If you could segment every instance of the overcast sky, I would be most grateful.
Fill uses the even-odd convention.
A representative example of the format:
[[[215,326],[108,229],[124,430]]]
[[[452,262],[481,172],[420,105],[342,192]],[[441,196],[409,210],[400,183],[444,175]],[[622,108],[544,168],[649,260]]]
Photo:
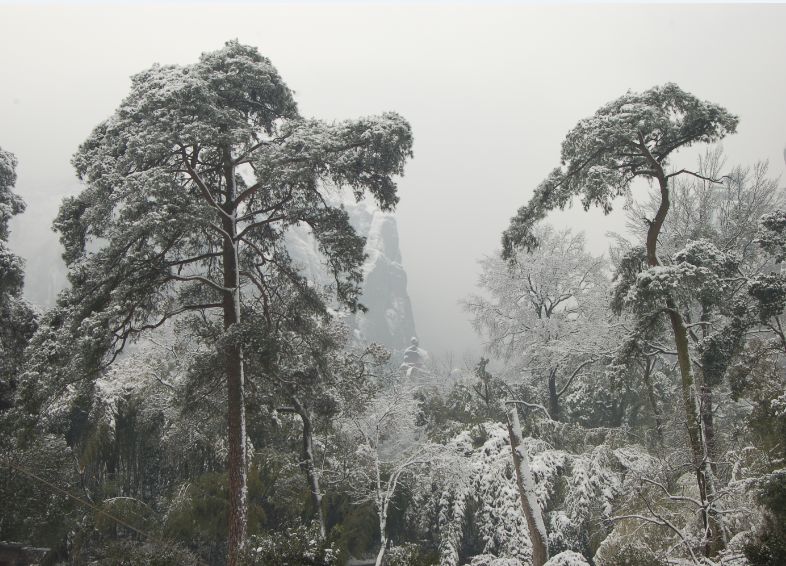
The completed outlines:
[[[182,3],[164,5],[20,6],[0,5],[0,145],[19,157],[18,191],[29,202],[29,211],[14,224],[14,246],[28,256],[43,242],[53,245],[45,234],[61,197],[78,189],[68,160],[96,123],[109,116],[129,90],[129,76],[157,62],[187,64],[232,38],[258,47],[270,59],[295,93],[302,114],[324,119],[343,119],[395,109],[411,122],[415,137],[414,156],[400,185],[401,202],[397,212],[403,258],[422,346],[440,356],[446,351],[479,353],[479,343],[457,302],[475,290],[478,258],[495,251],[508,220],[559,160],[561,139],[578,120],[630,89],[639,91],[671,80],[701,98],[717,102],[741,117],[739,132],[723,143],[731,164],[769,159],[773,176],[783,175],[786,137],[786,5],[663,5],[647,6],[435,4],[431,5],[287,4],[218,6]],[[555,223],[586,231],[594,252],[606,251],[605,231],[622,227],[621,217],[574,211],[552,217]]]

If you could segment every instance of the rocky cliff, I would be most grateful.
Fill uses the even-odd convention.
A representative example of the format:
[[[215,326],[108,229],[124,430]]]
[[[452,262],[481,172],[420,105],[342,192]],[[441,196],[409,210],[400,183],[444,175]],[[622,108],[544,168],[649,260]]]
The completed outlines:
[[[379,343],[391,350],[401,352],[408,346],[412,337],[416,335],[414,319],[410,300],[407,290],[407,276],[402,264],[396,220],[392,214],[381,211],[375,204],[367,201],[356,202],[350,198],[344,198],[342,204],[349,214],[352,225],[360,235],[366,237],[363,293],[361,302],[369,311],[365,313],[357,313],[350,321],[359,340]],[[289,235],[288,244],[292,257],[299,263],[308,278],[324,285],[328,282],[319,252],[313,240],[305,229],[296,229]]]
[[[359,313],[349,318],[349,322],[355,331],[358,341],[379,343],[398,353],[402,352],[416,334],[413,314],[407,288],[407,276],[402,264],[396,220],[392,214],[383,212],[372,202],[362,201],[357,204],[351,196],[336,197],[348,212],[353,226],[359,234],[367,238],[365,250],[367,257],[364,267],[364,291],[361,301],[369,310],[366,314]],[[66,269],[60,256],[62,250],[53,232],[47,231],[28,238],[15,234],[17,252],[26,257],[26,276],[25,295],[33,302],[48,308],[54,304],[58,292],[67,285]],[[329,283],[320,252],[305,228],[294,228],[288,237],[288,245],[291,254],[309,279],[324,285]],[[37,217],[33,222],[18,227],[31,232],[51,222]]]

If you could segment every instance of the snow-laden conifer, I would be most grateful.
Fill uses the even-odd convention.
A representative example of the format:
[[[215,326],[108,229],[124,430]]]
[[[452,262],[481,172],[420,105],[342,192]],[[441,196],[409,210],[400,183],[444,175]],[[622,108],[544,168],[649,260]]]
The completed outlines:
[[[246,458],[244,351],[244,326],[251,308],[263,318],[270,317],[270,304],[277,300],[276,278],[285,278],[316,306],[320,299],[292,262],[283,241],[289,226],[308,225],[334,278],[333,294],[351,309],[358,308],[364,242],[351,227],[345,210],[330,205],[324,194],[333,186],[349,186],[357,199],[369,194],[386,211],[397,204],[395,177],[411,154],[412,135],[407,121],[394,113],[332,123],[300,117],[292,93],[269,60],[255,49],[232,40],[219,50],[202,54],[198,62],[190,65],[156,65],[132,77],[131,91],[109,118],[96,127],[72,159],[85,189],[64,201],[55,223],[64,246],[71,287],[61,295],[37,340],[36,359],[28,376],[29,396],[34,402],[44,391],[56,392],[69,383],[93,379],[112,362],[129,341],[177,316],[189,319],[190,331],[212,346],[217,366],[226,376],[230,502],[229,563],[234,564],[246,534]]]

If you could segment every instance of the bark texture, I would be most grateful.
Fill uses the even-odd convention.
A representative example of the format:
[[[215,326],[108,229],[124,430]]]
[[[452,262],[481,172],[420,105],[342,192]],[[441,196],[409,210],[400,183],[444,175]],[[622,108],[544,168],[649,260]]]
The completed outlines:
[[[557,383],[556,381],[557,367],[549,369],[548,387],[549,416],[556,421],[560,421],[560,413],[559,394],[557,390]]]
[[[228,441],[228,474],[229,496],[228,529],[228,551],[227,562],[229,566],[236,566],[246,538],[247,522],[247,501],[246,434],[244,388],[243,353],[240,345],[230,342],[224,346],[228,401],[227,411]],[[240,301],[238,256],[236,239],[237,233],[237,223],[234,209],[236,195],[235,168],[228,150],[224,154],[224,176],[227,187],[225,207],[227,214],[222,220],[222,227],[228,237],[225,237],[222,250],[224,287],[232,292],[225,292],[222,301],[225,332],[240,321]]]
[[[707,536],[705,551],[706,556],[714,555],[725,547],[723,530],[718,515],[708,510],[715,497],[714,478],[701,408],[698,399],[695,379],[689,347],[688,331],[683,317],[673,297],[667,297],[666,308],[674,336],[681,379],[682,398],[687,420],[687,427],[690,447],[702,504],[705,505],[702,516]],[[667,177],[660,163],[653,158],[642,141],[641,148],[646,154],[655,172],[659,184],[661,201],[655,217],[649,226],[646,243],[647,262],[650,267],[661,266],[657,253],[657,241],[670,206],[670,197]]]
[[[543,566],[549,558],[548,554],[547,535],[540,508],[534,490],[534,482],[530,468],[527,454],[523,442],[522,434],[516,405],[508,402],[507,411],[507,422],[514,465],[516,471],[517,483],[522,505],[523,512],[527,522],[532,549],[532,566]]]
[[[303,426],[301,468],[305,474],[307,479],[311,494],[312,500],[319,524],[321,537],[324,539],[327,534],[326,524],[322,504],[322,496],[319,481],[319,476],[316,470],[314,458],[313,435],[313,427],[311,417],[309,413],[296,397],[293,402],[296,411],[301,418]]]

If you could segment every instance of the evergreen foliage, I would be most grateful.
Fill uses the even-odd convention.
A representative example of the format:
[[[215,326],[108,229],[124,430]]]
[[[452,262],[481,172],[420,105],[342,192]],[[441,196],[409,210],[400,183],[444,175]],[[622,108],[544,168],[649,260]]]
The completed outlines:
[[[133,77],[131,89],[112,116],[94,129],[72,160],[85,190],[64,201],[55,223],[65,248],[71,286],[41,317],[22,297],[24,265],[6,246],[11,218],[25,209],[15,193],[16,159],[0,149],[0,539],[50,548],[46,564],[217,564],[338,566],[358,557],[383,566],[574,566],[773,565],[786,563],[786,335],[782,318],[786,305],[786,197],[764,165],[727,168],[720,150],[705,152],[694,171],[666,169],[675,150],[734,133],[738,119],[716,104],[701,101],[672,84],[622,96],[575,125],[562,144],[562,166],[549,175],[504,232],[502,253],[480,262],[480,293],[464,301],[476,328],[488,342],[482,358],[442,367],[423,354],[417,371],[409,371],[381,346],[364,342],[344,323],[360,305],[365,243],[351,226],[341,196],[370,197],[385,211],[398,203],[395,180],[411,153],[411,127],[396,113],[332,123],[300,117],[290,89],[258,50],[233,41],[189,65],[157,65]],[[608,212],[615,198],[638,191],[637,178],[655,181],[650,198],[628,199],[629,237],[616,236],[608,258],[588,253],[583,234],[549,227],[546,213],[575,199]],[[305,225],[332,283],[323,287],[303,274],[287,248],[287,232]]]

